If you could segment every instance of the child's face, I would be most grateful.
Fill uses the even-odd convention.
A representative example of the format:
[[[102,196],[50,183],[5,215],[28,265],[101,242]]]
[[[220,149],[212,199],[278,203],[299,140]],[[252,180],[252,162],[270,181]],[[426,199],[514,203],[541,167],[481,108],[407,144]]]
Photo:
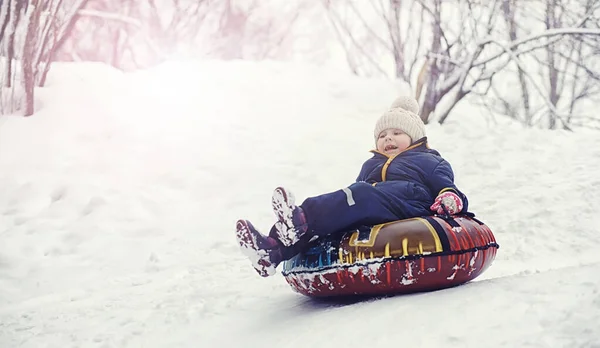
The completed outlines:
[[[410,137],[401,130],[399,129],[386,129],[380,133],[377,142],[377,150],[388,155],[395,155],[401,152],[410,146],[412,141]]]

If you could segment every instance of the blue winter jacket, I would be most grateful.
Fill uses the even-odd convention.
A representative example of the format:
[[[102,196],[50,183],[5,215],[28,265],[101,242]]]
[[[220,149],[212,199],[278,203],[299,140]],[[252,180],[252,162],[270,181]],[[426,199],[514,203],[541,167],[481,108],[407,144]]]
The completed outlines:
[[[391,156],[372,150],[374,155],[364,163],[356,182],[366,182],[371,184],[376,188],[384,191],[394,198],[395,204],[407,216],[420,216],[433,214],[429,208],[433,203],[438,194],[448,191],[456,193],[463,200],[463,208],[461,213],[468,212],[468,198],[454,185],[454,174],[450,164],[442,158],[438,151],[429,148],[426,136],[414,142],[409,148],[398,154]]]

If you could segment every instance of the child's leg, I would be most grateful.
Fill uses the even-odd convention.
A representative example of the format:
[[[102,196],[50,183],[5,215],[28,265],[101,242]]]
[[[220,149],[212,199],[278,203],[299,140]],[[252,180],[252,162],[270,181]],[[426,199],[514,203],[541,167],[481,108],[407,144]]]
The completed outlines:
[[[363,226],[370,226],[405,218],[403,212],[399,210],[398,205],[393,203],[398,199],[390,194],[378,189],[367,183],[359,182],[341,190],[306,199],[300,206],[304,210],[308,225],[307,234],[322,236],[337,232],[345,231]]]
[[[274,191],[272,198],[272,204],[273,210],[277,216],[278,222],[275,223],[274,228],[277,236],[276,238],[284,245],[288,247],[291,246],[300,241],[307,231],[307,222],[303,210],[295,205],[295,200],[293,194],[289,191],[281,187],[277,187]]]
[[[248,220],[238,220],[236,224],[236,237],[242,251],[250,260],[252,265],[259,275],[265,277],[270,276],[275,274],[277,266],[282,262],[290,259],[302,251],[309,241],[307,238],[302,238],[292,246],[286,247],[278,240],[276,225],[272,226],[269,236],[262,235]]]
[[[280,236],[280,232],[276,223],[272,227],[268,236],[278,241],[280,248],[281,257],[281,261],[285,261],[292,258],[304,250],[309,243],[311,236],[306,235],[298,237],[298,240],[288,246],[284,244],[281,240]],[[281,226],[278,227],[281,228]]]
[[[236,238],[242,251],[250,260],[255,270],[263,277],[269,276],[275,274],[276,267],[283,259],[281,247],[277,240],[269,236],[263,236],[248,220],[238,220],[236,224]]]

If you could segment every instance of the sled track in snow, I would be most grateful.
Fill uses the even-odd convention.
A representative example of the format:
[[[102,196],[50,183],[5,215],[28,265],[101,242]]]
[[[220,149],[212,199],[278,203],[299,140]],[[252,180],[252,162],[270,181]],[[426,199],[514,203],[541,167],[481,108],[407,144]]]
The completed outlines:
[[[600,267],[600,260],[596,260],[594,261],[584,262],[573,265],[568,265],[560,267],[552,267],[542,268],[538,267],[533,269],[527,269],[516,271],[506,271],[499,275],[493,276],[495,275],[487,276],[484,274],[470,282],[482,282],[492,280],[524,276],[533,275],[549,272],[560,270],[572,269],[575,268],[592,266],[597,265]]]

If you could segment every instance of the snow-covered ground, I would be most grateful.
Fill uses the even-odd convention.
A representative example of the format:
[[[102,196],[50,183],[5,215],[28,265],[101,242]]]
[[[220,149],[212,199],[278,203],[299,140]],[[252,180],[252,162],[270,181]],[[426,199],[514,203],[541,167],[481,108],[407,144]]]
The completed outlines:
[[[475,281],[453,289],[357,302],[315,301],[293,292],[280,274],[266,279],[258,277],[234,241],[234,225],[237,218],[247,218],[266,231],[274,220],[269,201],[274,186],[287,185],[299,199],[341,188],[354,181],[373,144],[372,131],[375,121],[396,96],[405,92],[404,86],[384,80],[360,79],[334,70],[289,63],[214,62],[194,63],[172,62],[148,71],[126,74],[98,64],[58,64],[52,67],[48,86],[37,91],[38,113],[32,118],[0,117],[0,347],[224,347],[299,347],[408,345],[417,347],[600,347],[600,224],[598,200],[600,196],[600,133],[589,131],[568,132],[525,129],[500,118],[495,120],[464,104],[445,126],[427,125],[430,143],[452,163],[459,187],[469,196],[471,210],[493,230],[501,247],[493,266]]]

